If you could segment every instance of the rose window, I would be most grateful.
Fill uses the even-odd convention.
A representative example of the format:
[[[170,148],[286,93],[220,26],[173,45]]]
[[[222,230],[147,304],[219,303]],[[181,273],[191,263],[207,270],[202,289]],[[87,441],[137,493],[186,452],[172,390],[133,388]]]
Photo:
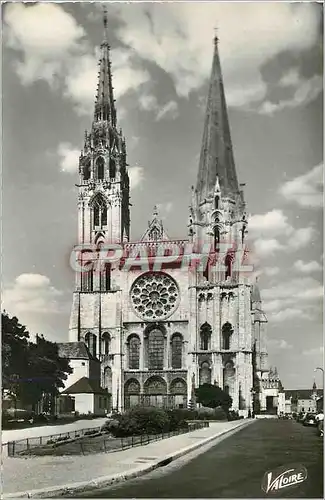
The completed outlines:
[[[178,304],[179,294],[177,286],[174,280],[168,275],[161,273],[150,273],[140,276],[134,283],[131,292],[131,300],[134,308],[137,314],[142,317],[149,320],[156,320],[163,319],[171,315],[175,310]]]

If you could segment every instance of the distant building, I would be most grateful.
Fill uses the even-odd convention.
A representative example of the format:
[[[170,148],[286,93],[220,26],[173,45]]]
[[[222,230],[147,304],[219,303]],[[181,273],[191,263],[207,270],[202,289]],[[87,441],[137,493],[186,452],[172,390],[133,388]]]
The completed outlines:
[[[294,413],[307,412],[316,413],[317,409],[317,403],[319,407],[319,403],[316,402],[323,398],[323,390],[318,390],[314,381],[312,390],[308,389],[298,389],[285,391],[285,413]]]
[[[69,359],[71,367],[73,371],[68,377],[63,388],[57,402],[57,413],[68,413],[75,411],[81,414],[95,413],[99,415],[104,414],[109,410],[110,400],[110,394],[107,389],[102,389],[99,384],[100,376],[100,363],[98,359],[92,355],[87,345],[83,342],[58,343],[58,349],[60,357]]]
[[[100,387],[98,380],[90,379],[86,377],[83,377],[62,392],[61,399],[65,396],[74,401],[74,409],[80,414],[86,414],[105,415],[109,410],[109,396],[107,390]]]

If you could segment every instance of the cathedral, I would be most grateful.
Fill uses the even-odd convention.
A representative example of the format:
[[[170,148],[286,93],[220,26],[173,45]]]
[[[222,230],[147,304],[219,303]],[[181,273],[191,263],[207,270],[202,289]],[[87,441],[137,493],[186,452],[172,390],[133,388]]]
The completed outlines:
[[[195,405],[195,388],[205,383],[217,384],[232,397],[232,409],[246,416],[257,407],[262,411],[276,409],[281,384],[277,375],[270,376],[266,340],[267,317],[263,311],[258,284],[252,282],[246,242],[248,228],[243,189],[237,178],[219,55],[218,38],[214,39],[213,58],[196,186],[189,190],[190,205],[187,225],[183,229],[187,237],[182,240],[169,239],[156,207],[140,241],[133,242],[130,237],[130,189],[125,138],[118,124],[113,88],[106,15],[104,15],[104,37],[101,47],[97,90],[91,131],[86,133],[79,161],[78,204],[78,244],[98,249],[99,260],[103,248],[113,243],[123,250],[123,257],[116,263],[105,261],[96,267],[90,265],[76,274],[69,330],[69,344],[85,343],[92,359],[97,359],[100,366],[99,387],[111,395],[111,408],[121,411],[136,405],[158,406],[168,408],[184,408]],[[158,266],[157,256],[163,256]]]

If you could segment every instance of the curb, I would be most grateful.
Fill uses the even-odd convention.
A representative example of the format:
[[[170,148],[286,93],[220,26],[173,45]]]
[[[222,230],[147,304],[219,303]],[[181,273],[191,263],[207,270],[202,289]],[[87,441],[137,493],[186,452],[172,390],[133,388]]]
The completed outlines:
[[[229,429],[224,430],[197,443],[192,444],[175,452],[171,453],[163,458],[149,465],[138,467],[124,473],[118,473],[108,476],[101,477],[91,480],[58,486],[22,492],[3,494],[2,499],[30,498],[45,498],[64,497],[70,494],[82,493],[87,491],[91,491],[95,488],[103,488],[145,475],[154,470],[169,464],[173,461],[227,434],[232,434],[246,427],[254,422],[254,420],[250,420],[242,422],[236,426]]]

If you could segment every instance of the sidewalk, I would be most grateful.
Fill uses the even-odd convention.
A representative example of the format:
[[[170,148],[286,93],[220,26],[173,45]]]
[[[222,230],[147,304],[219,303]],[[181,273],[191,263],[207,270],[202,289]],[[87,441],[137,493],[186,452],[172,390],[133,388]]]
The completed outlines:
[[[58,496],[63,496],[69,491],[80,492],[100,485],[104,486],[144,474],[160,466],[163,461],[171,461],[209,442],[221,435],[250,424],[253,420],[239,420],[241,421],[210,423],[210,428],[205,428],[182,435],[176,436],[146,445],[108,454],[103,453],[94,455],[57,457],[50,456],[27,458],[4,458],[2,466],[3,491],[2,498],[34,497],[43,498]]]

